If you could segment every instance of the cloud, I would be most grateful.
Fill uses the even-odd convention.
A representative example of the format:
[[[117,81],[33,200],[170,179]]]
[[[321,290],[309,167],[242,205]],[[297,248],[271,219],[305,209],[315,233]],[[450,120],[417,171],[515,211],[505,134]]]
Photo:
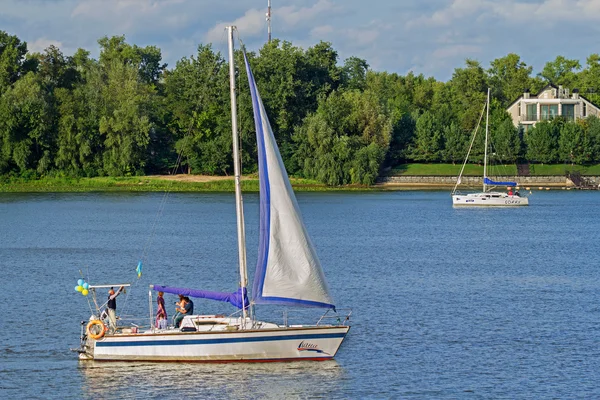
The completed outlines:
[[[243,32],[243,37],[252,36],[265,31],[266,21],[266,15],[261,11],[254,9],[250,9],[241,17],[229,22],[223,22],[219,23],[211,29],[208,32],[204,37],[206,42],[215,43],[221,42],[224,36],[225,28],[229,26],[236,26],[239,32]]]
[[[71,19],[79,19],[91,22],[95,21],[111,28],[118,29],[124,33],[129,33],[143,31],[157,31],[167,28],[175,28],[185,26],[190,23],[192,17],[190,13],[183,12],[183,8],[187,5],[186,0],[164,0],[160,1],[136,0],[82,0],[75,5],[70,14]]]
[[[342,7],[335,5],[331,0],[319,0],[311,6],[300,7],[295,5],[290,5],[273,8],[271,13],[273,29],[277,33],[278,37],[283,34],[297,31],[310,32],[317,21],[325,20],[343,9]],[[255,37],[266,32],[266,26],[267,26],[265,9],[260,9],[252,8],[245,11],[244,15],[232,20],[222,21],[213,26],[204,37],[205,41],[210,42],[215,42],[220,41],[223,36],[223,32],[227,26],[236,26],[243,37]]]
[[[63,46],[62,42],[55,40],[53,40],[42,37],[32,42],[27,42],[27,48],[29,52],[36,52],[41,53],[50,46],[53,45],[58,48],[61,49]]]
[[[484,65],[511,52],[519,54],[528,64],[540,69],[559,54],[583,62],[594,51],[600,29],[600,0],[395,0],[278,0],[273,2],[272,19],[273,37],[291,42],[296,46],[307,48],[322,40],[330,42],[339,55],[340,62],[351,56],[363,58],[376,70],[404,73],[409,70],[442,79],[450,79],[454,68],[462,67],[465,57],[476,58]],[[2,0],[1,28],[28,43],[31,51],[42,51],[50,44],[56,44],[65,55],[71,55],[80,47],[90,51],[93,57],[99,57],[98,39],[104,36],[125,35],[128,43],[140,46],[155,45],[161,49],[164,61],[173,67],[178,59],[195,53],[198,44],[212,42],[216,51],[226,51],[225,26],[236,25],[249,50],[257,51],[266,41],[266,1],[244,0],[217,3],[213,0]]]
[[[454,25],[460,21],[487,20],[496,20],[500,18],[511,25],[522,23],[535,24],[553,24],[559,21],[600,21],[600,0],[540,0],[536,1],[516,0],[505,0],[500,2],[493,0],[454,0],[446,7],[437,9],[429,14],[423,14],[414,20],[409,22],[407,26],[409,29],[421,26],[434,27],[445,27]]]
[[[323,25],[312,28],[310,32],[310,36],[314,38],[321,38],[328,35],[333,34],[334,30],[333,26],[329,25]]]
[[[300,24],[324,18],[326,18],[336,11],[343,8],[336,6],[329,0],[321,0],[309,7],[303,7],[299,8],[295,6],[282,7],[279,11],[272,12],[273,18],[280,18],[283,22],[283,27],[295,27]]]
[[[479,46],[459,44],[460,45],[445,46],[437,49],[430,55],[434,58],[438,59],[457,58],[455,57],[467,58],[469,55],[478,54],[481,52],[482,48]]]

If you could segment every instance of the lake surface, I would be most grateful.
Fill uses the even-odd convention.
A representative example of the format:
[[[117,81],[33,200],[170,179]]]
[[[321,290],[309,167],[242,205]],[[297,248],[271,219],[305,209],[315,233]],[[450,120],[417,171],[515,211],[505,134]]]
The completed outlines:
[[[353,309],[350,333],[334,361],[261,364],[81,363],[69,349],[78,346],[81,322],[90,316],[87,299],[73,290],[81,271],[92,284],[134,282],[134,286],[117,300],[120,313],[148,316],[148,285],[154,283],[217,290],[235,290],[238,281],[234,201],[231,194],[172,194],[159,214],[163,194],[0,194],[0,304],[0,398],[275,398],[373,398],[440,399],[596,398],[600,397],[600,192],[566,191],[533,192],[530,207],[507,209],[453,209],[448,192],[412,191],[378,193],[299,193],[298,198],[308,230],[319,253],[336,305]],[[257,195],[245,195],[249,270],[252,278],[256,258],[258,224]],[[230,306],[196,300],[196,312],[234,312]],[[145,260],[143,277],[137,281],[134,270],[140,257]],[[279,313],[267,308],[257,309],[259,318]],[[175,298],[166,297],[169,311]]]

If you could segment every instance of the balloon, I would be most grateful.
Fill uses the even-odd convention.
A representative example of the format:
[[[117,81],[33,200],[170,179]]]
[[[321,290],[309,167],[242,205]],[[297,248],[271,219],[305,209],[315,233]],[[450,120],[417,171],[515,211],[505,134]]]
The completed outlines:
[[[83,294],[81,295],[87,296],[89,292],[87,289],[83,289],[81,293]]]
[[[82,279],[80,279],[78,281],[77,280],[78,286],[83,286],[84,282],[84,280]]]
[[[83,292],[81,291],[84,290],[82,286],[78,285],[80,286],[75,287],[75,290],[79,292]]]
[[[89,288],[89,284],[86,282],[84,282],[82,286],[84,288],[82,289],[87,289]]]

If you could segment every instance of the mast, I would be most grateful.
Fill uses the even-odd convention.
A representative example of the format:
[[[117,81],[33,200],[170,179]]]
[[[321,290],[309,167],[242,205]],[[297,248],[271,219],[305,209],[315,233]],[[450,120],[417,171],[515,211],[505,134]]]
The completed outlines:
[[[490,88],[488,88],[487,95],[487,99],[486,122],[486,128],[485,141],[484,158],[484,162],[483,185],[483,191],[485,194],[486,188],[485,178],[487,177],[487,167],[488,145],[488,139],[489,119],[490,97]]]
[[[268,7],[266,15],[266,19],[268,28],[268,41],[270,44],[271,40],[271,0],[268,0]]]
[[[233,153],[234,167],[235,189],[236,208],[238,243],[238,248],[240,275],[240,286],[245,293],[247,285],[247,275],[246,252],[242,195],[241,192],[241,172],[239,153],[239,139],[237,121],[237,107],[235,81],[235,69],[233,45],[233,36],[234,26],[227,27],[228,33],[229,61],[230,88],[231,108],[231,115],[233,142]],[[242,315],[245,322],[247,315],[247,309],[242,306]]]

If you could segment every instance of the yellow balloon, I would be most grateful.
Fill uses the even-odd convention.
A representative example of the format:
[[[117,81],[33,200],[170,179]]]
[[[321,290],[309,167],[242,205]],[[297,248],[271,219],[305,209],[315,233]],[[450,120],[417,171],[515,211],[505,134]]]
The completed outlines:
[[[81,290],[84,290],[82,286],[80,285],[79,285],[76,287],[76,291],[81,292],[83,291]]]
[[[80,292],[85,296],[87,296],[89,292],[87,289],[84,289]]]

